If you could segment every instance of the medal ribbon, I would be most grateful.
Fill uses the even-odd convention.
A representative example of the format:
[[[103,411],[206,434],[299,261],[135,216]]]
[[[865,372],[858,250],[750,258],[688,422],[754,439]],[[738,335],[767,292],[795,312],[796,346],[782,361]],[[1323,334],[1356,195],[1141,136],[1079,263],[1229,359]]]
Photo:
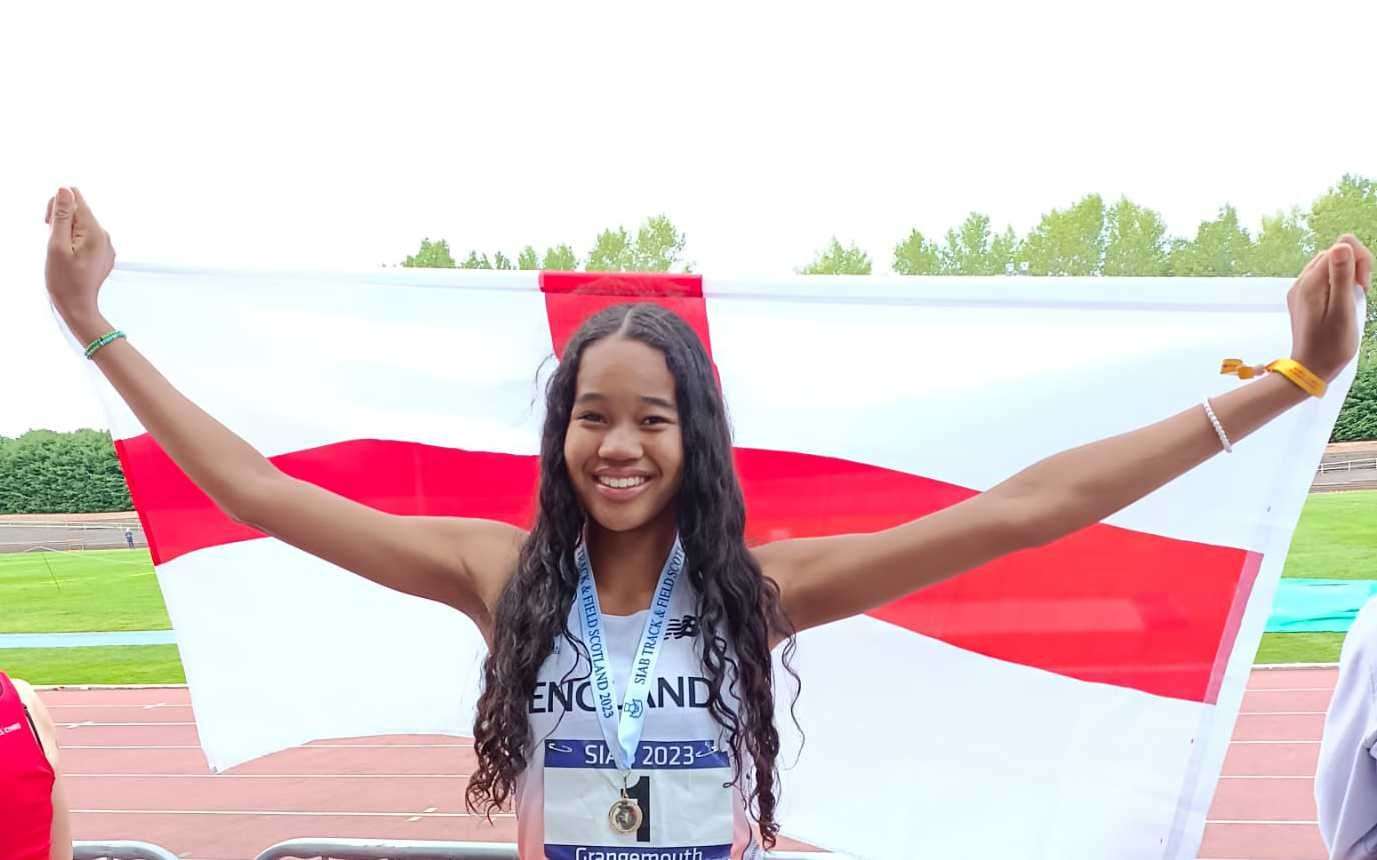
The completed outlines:
[[[603,736],[620,769],[626,771],[633,769],[636,751],[643,731],[647,699],[662,644],[673,591],[684,565],[684,551],[677,536],[660,574],[646,623],[632,661],[626,696],[618,720],[616,684],[609,666],[598,598],[585,543],[580,543],[575,550],[575,560],[579,572],[578,611],[583,639],[591,662],[593,691],[596,701],[596,710]]]

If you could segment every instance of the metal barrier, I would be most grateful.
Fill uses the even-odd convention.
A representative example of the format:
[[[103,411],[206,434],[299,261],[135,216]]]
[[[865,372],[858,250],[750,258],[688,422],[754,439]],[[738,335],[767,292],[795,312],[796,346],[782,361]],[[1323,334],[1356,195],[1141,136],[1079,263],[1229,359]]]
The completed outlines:
[[[73,843],[73,860],[178,860],[177,855],[165,848],[150,843],[134,841],[79,841]]]
[[[323,839],[301,838],[276,844],[257,855],[256,860],[357,860],[518,860],[516,845],[512,843],[346,839]],[[773,852],[768,855],[769,860],[843,860],[842,856],[823,852]]]
[[[0,516],[0,552],[21,552],[44,548],[51,550],[122,549],[129,545],[124,533],[127,528],[135,546],[146,549],[148,544],[137,518],[92,520],[40,520]]]
[[[321,839],[301,838],[276,844],[257,855],[256,860],[314,860],[318,858],[325,860],[518,860],[516,845],[512,843],[347,839]]]
[[[1320,464],[1317,471],[1321,474],[1338,471],[1370,470],[1377,469],[1377,458],[1365,458],[1363,459],[1353,459],[1341,461],[1333,461]]]

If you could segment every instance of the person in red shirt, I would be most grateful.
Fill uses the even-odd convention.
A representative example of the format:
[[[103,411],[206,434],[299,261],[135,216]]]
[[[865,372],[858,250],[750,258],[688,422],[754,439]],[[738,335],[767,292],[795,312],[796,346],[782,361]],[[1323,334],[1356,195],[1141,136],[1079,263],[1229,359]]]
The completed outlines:
[[[10,860],[70,860],[72,853],[69,816],[58,759],[58,751],[55,727],[44,705],[29,684],[0,672],[0,856]]]

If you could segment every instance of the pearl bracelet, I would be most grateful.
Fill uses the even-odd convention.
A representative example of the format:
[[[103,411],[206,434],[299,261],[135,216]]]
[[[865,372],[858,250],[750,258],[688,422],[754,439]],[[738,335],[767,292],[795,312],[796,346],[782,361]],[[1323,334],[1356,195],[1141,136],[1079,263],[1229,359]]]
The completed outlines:
[[[1223,448],[1226,453],[1232,453],[1232,445],[1221,423],[1218,419],[1211,405],[1209,398],[1205,397],[1202,401],[1202,404],[1209,420],[1218,436]]]

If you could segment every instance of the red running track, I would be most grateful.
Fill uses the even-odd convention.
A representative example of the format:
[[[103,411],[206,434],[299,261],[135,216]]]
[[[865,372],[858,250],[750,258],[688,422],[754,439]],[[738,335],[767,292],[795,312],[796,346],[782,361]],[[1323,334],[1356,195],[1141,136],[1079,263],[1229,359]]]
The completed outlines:
[[[495,816],[491,823],[463,811],[463,790],[474,761],[471,746],[456,738],[415,736],[320,742],[278,753],[219,775],[211,775],[199,747],[185,688],[147,689],[50,690],[42,694],[58,723],[76,839],[139,839],[158,843],[191,860],[245,860],[275,842],[298,837],[333,837],[515,841],[515,822],[509,815]],[[1324,715],[1338,673],[1335,669],[1253,670],[1210,813],[1200,857],[1212,860],[1321,860],[1326,856],[1316,827],[1312,785]],[[807,848],[787,841],[780,848]]]

